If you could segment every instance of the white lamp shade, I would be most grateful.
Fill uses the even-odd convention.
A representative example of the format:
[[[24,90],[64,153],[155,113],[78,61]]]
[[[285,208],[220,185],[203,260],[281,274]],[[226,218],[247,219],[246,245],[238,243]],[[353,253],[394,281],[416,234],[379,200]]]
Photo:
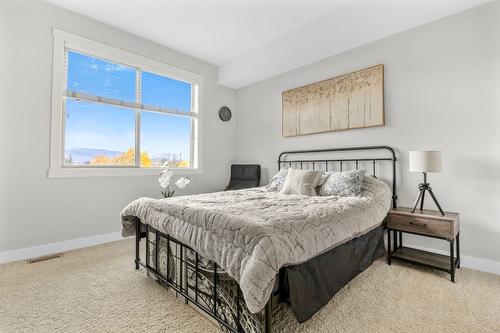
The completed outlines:
[[[442,151],[409,151],[409,172],[441,172],[442,168]]]

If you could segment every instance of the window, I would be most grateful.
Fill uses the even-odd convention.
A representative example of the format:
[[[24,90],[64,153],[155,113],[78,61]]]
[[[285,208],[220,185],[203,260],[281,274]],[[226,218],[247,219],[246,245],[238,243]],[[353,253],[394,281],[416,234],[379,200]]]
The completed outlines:
[[[199,132],[201,119],[200,100],[202,78],[198,75],[121,50],[117,49],[61,31],[54,30],[54,66],[50,176],[85,176],[158,174],[158,169],[164,165],[184,173],[201,172]]]

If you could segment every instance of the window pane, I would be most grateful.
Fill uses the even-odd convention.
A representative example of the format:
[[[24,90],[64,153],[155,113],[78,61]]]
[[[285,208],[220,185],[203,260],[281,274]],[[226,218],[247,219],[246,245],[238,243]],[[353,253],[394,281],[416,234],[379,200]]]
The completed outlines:
[[[191,167],[190,154],[191,119],[187,117],[177,116],[152,112],[141,112],[141,167],[158,167],[166,164],[171,167]]]
[[[136,72],[134,68],[82,54],[72,51],[68,51],[67,86],[67,90],[130,102],[135,102]]]
[[[135,114],[134,110],[105,105],[74,100],[66,100],[66,107],[65,130],[65,165],[135,165],[135,159],[134,148],[135,146]]]
[[[166,108],[189,112],[191,111],[191,84],[166,77],[147,72],[141,72],[142,91],[141,92],[142,104],[164,108]]]

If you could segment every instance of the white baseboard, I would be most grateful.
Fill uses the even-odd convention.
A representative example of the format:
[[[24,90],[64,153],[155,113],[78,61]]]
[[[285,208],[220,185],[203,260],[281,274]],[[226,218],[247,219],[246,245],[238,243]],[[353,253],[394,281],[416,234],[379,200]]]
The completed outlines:
[[[491,273],[495,274],[500,275],[500,262],[495,261],[486,259],[483,259],[475,257],[463,255],[461,253],[461,267],[463,267],[485,272]],[[449,252],[432,249],[406,243],[403,245],[406,246],[417,249],[426,251],[445,255],[449,255]]]
[[[112,233],[97,235],[88,237],[53,243],[32,247],[13,250],[10,251],[0,252],[0,264],[10,262],[32,258],[56,253],[92,246],[123,239],[120,232],[114,232]]]

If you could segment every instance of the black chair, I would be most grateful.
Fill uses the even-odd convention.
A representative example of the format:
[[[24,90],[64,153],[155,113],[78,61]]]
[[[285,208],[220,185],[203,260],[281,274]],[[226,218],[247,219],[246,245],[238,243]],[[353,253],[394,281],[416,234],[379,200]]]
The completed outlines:
[[[255,187],[259,186],[261,172],[260,171],[260,165],[252,164],[232,164],[231,167],[231,178],[229,184],[226,188],[226,190],[235,190]]]

